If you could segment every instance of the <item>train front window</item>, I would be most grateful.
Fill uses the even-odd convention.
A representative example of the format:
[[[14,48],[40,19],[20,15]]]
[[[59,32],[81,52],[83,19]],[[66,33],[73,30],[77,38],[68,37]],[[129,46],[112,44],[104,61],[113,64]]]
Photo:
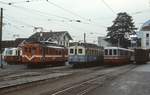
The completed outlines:
[[[12,55],[13,53],[13,51],[11,50],[9,50],[7,51],[6,52],[7,55]]]
[[[82,54],[83,50],[82,52],[82,49],[78,49],[78,53],[81,54]]]
[[[70,54],[73,54],[74,52],[74,50],[72,49],[70,49]]]

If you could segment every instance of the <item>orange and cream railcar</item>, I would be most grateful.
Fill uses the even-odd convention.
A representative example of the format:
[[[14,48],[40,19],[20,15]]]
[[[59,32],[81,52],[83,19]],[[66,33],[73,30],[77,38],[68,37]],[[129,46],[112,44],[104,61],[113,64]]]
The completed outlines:
[[[18,64],[21,60],[21,53],[22,55],[20,48],[16,47],[18,48],[5,48],[3,52],[3,58],[6,63],[11,64]]]
[[[105,47],[104,60],[104,64],[111,65],[118,65],[129,64],[132,60],[133,62],[134,50],[124,48],[116,47]]]
[[[27,43],[22,46],[22,62],[20,63],[29,65],[33,66],[36,65],[49,65],[47,64],[54,65],[65,65],[65,63],[68,59],[68,52],[67,48],[57,45],[53,43],[41,42],[34,42],[30,43]]]

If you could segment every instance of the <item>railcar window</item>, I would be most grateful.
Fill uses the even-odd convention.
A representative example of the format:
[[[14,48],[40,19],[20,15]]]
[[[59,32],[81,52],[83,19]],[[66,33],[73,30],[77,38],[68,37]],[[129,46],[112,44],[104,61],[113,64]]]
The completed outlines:
[[[70,49],[70,54],[73,54],[74,53],[74,49]]]
[[[83,50],[82,52],[82,49],[78,49],[78,53],[81,54],[82,54]]]
[[[55,54],[58,55],[58,52],[55,48]]]
[[[27,48],[25,46],[24,51],[27,52]]]
[[[117,55],[117,50],[115,48],[113,51],[113,55]]]
[[[124,55],[124,51],[122,50],[120,50],[120,55]]]
[[[58,51],[59,55],[61,55],[61,50]]]
[[[48,48],[46,46],[45,50],[45,54],[48,54]]]
[[[12,55],[13,54],[12,50],[11,50],[7,51],[8,56],[9,55]]]
[[[109,55],[112,55],[112,49],[109,50]]]
[[[31,52],[31,48],[28,48],[28,52]]]
[[[108,51],[109,50],[105,49],[105,55],[108,55]]]

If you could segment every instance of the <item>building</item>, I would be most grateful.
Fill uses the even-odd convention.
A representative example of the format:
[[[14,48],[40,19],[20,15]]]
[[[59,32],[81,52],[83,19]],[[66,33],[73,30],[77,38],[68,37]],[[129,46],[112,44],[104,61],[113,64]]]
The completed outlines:
[[[28,38],[18,38],[14,40],[6,40],[2,41],[2,49],[7,48],[17,47],[17,46],[25,40]]]
[[[101,46],[105,47],[112,46],[114,46],[112,44],[105,40],[107,38],[105,37],[98,37],[98,45]]]
[[[138,34],[138,38],[142,39],[141,40],[141,48],[150,49],[150,20],[148,20],[148,21],[144,23],[141,27],[139,32],[136,34]]]
[[[41,41],[42,43],[42,41],[46,42],[50,42],[55,43],[59,45],[64,45],[62,46],[68,47],[69,45],[69,41],[73,39],[72,38],[68,32],[66,31],[53,31],[55,32],[49,31],[51,32],[37,32],[30,36],[26,41],[26,42]]]

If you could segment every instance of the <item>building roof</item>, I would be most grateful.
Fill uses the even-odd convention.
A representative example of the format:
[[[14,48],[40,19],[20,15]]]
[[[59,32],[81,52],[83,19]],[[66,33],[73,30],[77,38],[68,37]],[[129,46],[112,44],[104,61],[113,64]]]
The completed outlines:
[[[2,41],[2,48],[3,48],[16,47],[20,44],[25,40],[28,38],[18,38],[15,40],[6,40]]]
[[[71,39],[72,41],[72,38],[67,31],[60,31],[54,32],[50,31],[52,32],[37,32],[29,37],[26,41],[28,42],[33,41],[57,41],[58,40],[65,35],[68,35],[70,41]]]
[[[141,31],[150,31],[150,20],[149,20],[145,22],[142,26],[140,30]]]

